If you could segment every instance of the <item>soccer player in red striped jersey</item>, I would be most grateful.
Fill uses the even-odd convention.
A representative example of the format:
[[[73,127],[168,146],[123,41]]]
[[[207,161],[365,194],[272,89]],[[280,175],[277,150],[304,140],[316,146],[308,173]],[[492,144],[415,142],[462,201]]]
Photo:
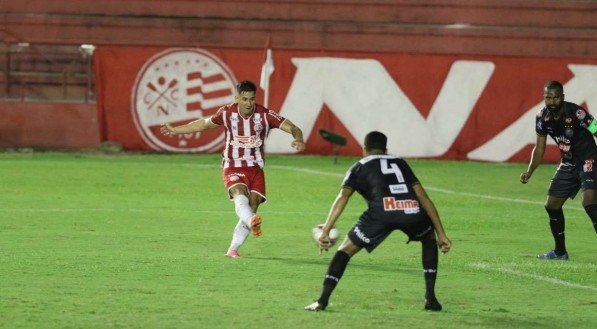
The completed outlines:
[[[239,220],[235,228],[231,244],[226,255],[233,258],[239,258],[238,250],[242,245],[251,231],[255,237],[261,236],[261,218],[257,213],[259,205],[266,201],[265,182],[263,168],[265,159],[264,142],[270,129],[278,128],[292,135],[293,139],[291,146],[302,152],[305,147],[302,131],[289,120],[266,108],[256,103],[256,85],[250,81],[242,81],[236,87],[235,103],[221,107],[214,115],[208,118],[202,118],[180,126],[174,127],[168,124],[161,126],[161,132],[166,135],[183,134],[203,131],[221,126],[225,128],[225,147],[223,151],[223,178],[224,184],[228,190],[229,197],[235,204],[235,210]]]

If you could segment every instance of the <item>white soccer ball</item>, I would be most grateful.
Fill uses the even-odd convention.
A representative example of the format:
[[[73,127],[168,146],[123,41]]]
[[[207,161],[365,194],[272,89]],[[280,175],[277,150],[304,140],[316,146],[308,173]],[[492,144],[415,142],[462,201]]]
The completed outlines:
[[[324,225],[326,224],[321,223],[323,224],[318,224],[314,227],[312,229],[312,237],[317,245],[319,246],[319,239],[322,234]],[[339,237],[339,233],[338,228],[334,227],[329,231],[329,236],[331,244],[329,247],[333,246],[337,241]]]

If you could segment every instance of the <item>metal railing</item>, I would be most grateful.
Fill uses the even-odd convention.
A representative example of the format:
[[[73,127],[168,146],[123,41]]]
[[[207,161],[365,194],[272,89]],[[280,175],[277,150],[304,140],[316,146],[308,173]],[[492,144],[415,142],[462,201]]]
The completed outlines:
[[[24,42],[18,42],[0,44],[0,62],[4,63],[0,67],[0,100],[58,102],[95,102],[95,79],[93,73],[93,46],[87,45],[74,46],[70,45],[35,45]]]

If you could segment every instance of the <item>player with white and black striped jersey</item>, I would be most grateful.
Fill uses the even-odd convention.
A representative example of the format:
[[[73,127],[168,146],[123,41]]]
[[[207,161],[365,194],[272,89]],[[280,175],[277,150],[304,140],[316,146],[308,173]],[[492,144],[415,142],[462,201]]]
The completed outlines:
[[[256,237],[261,235],[261,217],[257,214],[258,206],[266,201],[265,180],[263,169],[265,162],[264,143],[270,129],[278,128],[292,135],[293,139],[291,146],[302,152],[305,147],[302,131],[289,120],[282,117],[275,112],[255,103],[256,93],[256,85],[250,81],[241,81],[236,88],[235,103],[221,107],[214,115],[208,118],[202,118],[181,126],[173,127],[168,124],[161,127],[161,132],[166,135],[193,133],[222,126],[225,128],[225,146],[222,154],[223,180],[228,192],[229,197],[235,204],[235,210],[239,220],[234,230],[231,244],[225,255],[232,258],[239,258],[238,250],[243,244],[251,231]]]
[[[368,203],[368,209],[361,215],[332,259],[324,280],[322,292],[318,300],[304,308],[313,311],[325,310],[329,302],[329,298],[342,276],[351,257],[364,248],[370,253],[395,230],[400,230],[407,234],[410,241],[421,241],[423,269],[426,286],[425,310],[440,311],[442,307],[435,295],[435,285],[438,261],[438,244],[444,253],[450,250],[451,242],[446,235],[441,223],[437,210],[408,164],[401,158],[386,154],[387,137],[383,134],[375,131],[366,135],[364,143],[364,157],[350,168],[345,177],[340,191],[330,210],[319,241],[321,249],[327,249],[329,245],[329,232],[343,211],[354,191],[362,195]]]

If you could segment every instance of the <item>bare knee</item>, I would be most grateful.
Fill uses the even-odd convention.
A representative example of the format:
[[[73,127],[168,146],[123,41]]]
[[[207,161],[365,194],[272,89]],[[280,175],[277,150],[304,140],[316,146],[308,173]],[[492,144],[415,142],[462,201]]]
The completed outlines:
[[[595,190],[593,189],[586,189],[583,193],[583,199],[582,203],[583,207],[586,207],[595,204],[597,204],[597,194]]]
[[[546,203],[545,206],[544,206],[547,211],[554,210],[559,210],[563,208],[560,206],[558,207],[557,205]]]
[[[339,251],[343,251],[351,257],[355,254],[359,252],[362,248],[358,246],[351,241],[347,235],[346,237],[342,244],[338,249]]]
[[[264,199],[258,194],[254,193],[250,193],[249,198],[249,204],[252,209],[254,213],[256,213],[260,204],[263,203]]]
[[[547,200],[545,204],[546,211],[547,210],[557,210],[561,209],[566,200],[565,198],[554,197],[550,196]]]
[[[248,197],[249,197],[248,189],[243,185],[236,185],[229,189],[229,194],[232,199],[239,195],[244,195]]]

